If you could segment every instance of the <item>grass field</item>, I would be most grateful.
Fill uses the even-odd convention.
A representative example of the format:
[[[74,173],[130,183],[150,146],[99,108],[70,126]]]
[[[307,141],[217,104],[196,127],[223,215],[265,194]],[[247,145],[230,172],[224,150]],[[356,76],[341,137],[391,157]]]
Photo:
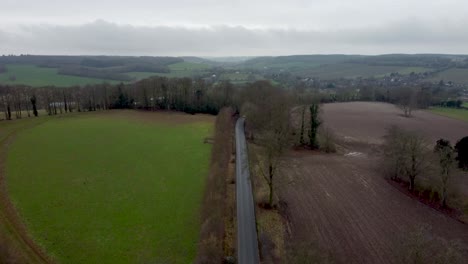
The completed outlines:
[[[51,85],[63,87],[78,85],[97,84],[105,82],[113,84],[119,83],[119,81],[82,77],[58,74],[58,73],[56,68],[44,68],[31,65],[7,65],[7,72],[0,74],[0,84],[6,84],[10,85],[17,84],[21,84],[36,87]],[[182,62],[169,65],[170,71],[169,73],[137,72],[124,73],[136,79],[134,80],[139,80],[153,76],[176,77],[192,77],[206,72],[211,66],[201,63]],[[14,75],[15,80],[9,80]]]
[[[203,144],[203,138],[210,135],[213,123],[207,119],[198,119],[196,115],[193,123],[186,115],[172,114],[161,114],[130,112],[112,112],[101,114],[84,114],[61,118],[53,118],[33,128],[22,131],[12,145],[7,160],[7,184],[11,197],[35,240],[51,255],[61,263],[190,263],[195,256],[199,229],[198,213],[205,179],[209,167],[210,145]]]
[[[460,109],[444,107],[432,107],[434,108],[430,108],[429,111],[434,113],[437,114],[453,118],[461,120],[466,121],[468,122],[468,110],[464,109]]]
[[[327,79],[344,78],[367,77],[381,77],[389,74],[393,72],[398,72],[401,74],[408,74],[412,72],[423,72],[431,70],[427,68],[417,67],[385,66],[377,66],[361,64],[347,63],[340,64],[333,64],[325,65],[318,67],[313,67],[309,69],[305,69],[299,72],[301,75],[308,76],[313,76],[322,78]]]
[[[452,68],[441,72],[437,74],[433,77],[431,79],[432,81],[439,82],[440,80],[444,80],[445,82],[450,81],[457,83],[468,83],[468,69],[464,68]]]
[[[22,84],[37,87],[49,85],[60,86],[64,87],[78,85],[94,84],[106,82],[111,83],[117,83],[117,81],[105,80],[92,78],[80,77],[76,76],[62,75],[58,74],[56,68],[43,68],[31,65],[7,65],[7,72],[0,74],[0,84]],[[17,79],[14,81],[10,80],[11,75]]]
[[[210,65],[205,64],[201,63],[187,62],[179,62],[181,63],[176,63],[169,65],[170,73],[163,73],[141,72],[133,72],[125,73],[131,76],[136,78],[137,80],[146,78],[154,76],[159,76],[171,78],[179,77],[177,78],[188,77],[194,77],[194,76],[206,74],[211,67]]]

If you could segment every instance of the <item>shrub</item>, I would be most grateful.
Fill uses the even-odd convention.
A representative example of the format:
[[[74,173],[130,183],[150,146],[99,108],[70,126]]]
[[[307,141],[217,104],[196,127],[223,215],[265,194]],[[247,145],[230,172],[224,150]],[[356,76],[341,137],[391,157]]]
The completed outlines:
[[[319,134],[319,143],[320,149],[327,153],[332,153],[336,152],[336,136],[333,131],[329,128],[327,127],[322,128],[324,129],[320,129]]]

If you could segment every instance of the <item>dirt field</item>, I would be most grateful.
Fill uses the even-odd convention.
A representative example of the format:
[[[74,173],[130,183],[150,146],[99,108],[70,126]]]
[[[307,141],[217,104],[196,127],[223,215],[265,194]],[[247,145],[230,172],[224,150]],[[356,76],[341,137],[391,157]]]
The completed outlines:
[[[352,102],[350,103],[343,103],[325,104],[322,109],[322,117],[325,121],[325,125],[332,128],[337,134],[343,137],[348,141],[360,141],[368,143],[380,143],[385,133],[385,129],[392,125],[397,125],[403,128],[413,130],[418,130],[429,138],[434,141],[442,137],[449,139],[453,144],[463,137],[468,135],[468,122],[458,120],[438,115],[425,111],[414,111],[412,119],[402,116],[403,111],[391,104],[362,102]]]
[[[378,157],[375,150],[385,132],[385,127],[391,124],[397,124],[405,128],[422,130],[431,139],[446,137],[453,141],[468,134],[468,123],[450,119],[424,112],[414,112],[415,117],[410,119],[399,116],[399,110],[390,104],[358,103],[329,104],[324,106],[322,115],[326,125],[332,128],[343,142],[341,151],[336,154],[322,154],[305,151],[293,151],[287,155],[282,179],[277,185],[287,186],[280,189],[280,199],[286,203],[285,208],[289,222],[292,241],[301,242],[315,242],[324,252],[329,251],[334,257],[337,263],[400,263],[399,257],[406,232],[422,225],[431,226],[432,234],[449,240],[456,239],[468,246],[468,226],[433,209],[407,196],[392,186],[385,180],[378,167]]]

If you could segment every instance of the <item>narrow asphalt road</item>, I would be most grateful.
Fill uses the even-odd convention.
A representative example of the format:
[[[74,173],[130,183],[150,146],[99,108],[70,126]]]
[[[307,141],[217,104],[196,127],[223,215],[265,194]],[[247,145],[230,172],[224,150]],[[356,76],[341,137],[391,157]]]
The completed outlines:
[[[245,120],[244,118],[238,118],[236,125],[236,180],[237,218],[237,244],[238,264],[259,264],[259,253],[258,248],[256,224],[254,208],[254,203],[252,190],[247,150],[244,128]]]

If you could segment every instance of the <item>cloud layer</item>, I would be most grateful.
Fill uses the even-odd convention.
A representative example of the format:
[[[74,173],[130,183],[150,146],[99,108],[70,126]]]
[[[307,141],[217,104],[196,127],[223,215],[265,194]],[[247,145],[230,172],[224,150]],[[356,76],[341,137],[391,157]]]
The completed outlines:
[[[205,56],[243,56],[305,54],[329,54],[333,53],[348,54],[418,53],[437,53],[468,54],[468,31],[467,22],[430,23],[419,19],[406,19],[401,21],[384,25],[367,26],[321,30],[270,27],[264,28],[240,26],[215,25],[207,26],[137,26],[107,22],[102,20],[76,25],[56,25],[46,24],[17,26],[13,29],[0,28],[0,54],[41,54],[100,55],[153,55],[182,56],[186,55]]]

